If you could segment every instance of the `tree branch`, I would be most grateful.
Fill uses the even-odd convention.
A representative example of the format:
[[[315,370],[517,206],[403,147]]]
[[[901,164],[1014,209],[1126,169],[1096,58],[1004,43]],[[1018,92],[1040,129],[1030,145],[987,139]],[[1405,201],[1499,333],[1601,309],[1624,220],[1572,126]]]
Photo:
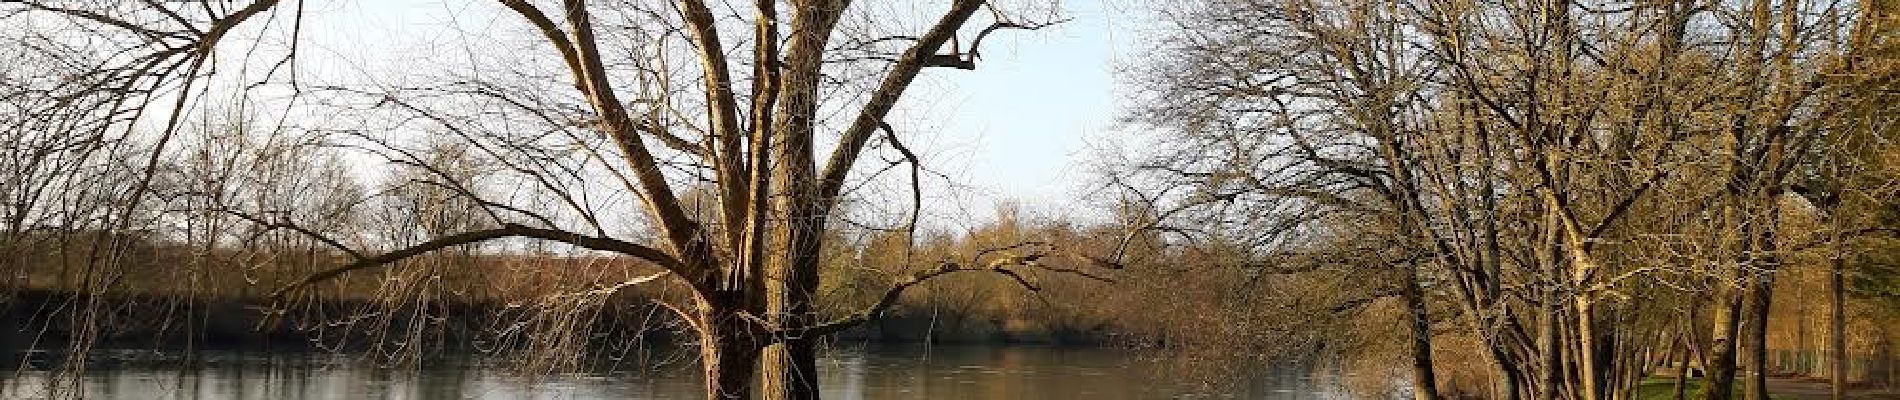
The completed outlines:
[[[785,332],[787,336],[797,337],[820,336],[832,334],[879,317],[893,305],[907,289],[934,278],[961,271],[994,271],[1010,276],[1031,291],[1037,291],[1041,289],[1022,276],[1006,269],[1011,258],[1002,258],[985,265],[966,265],[954,262],[945,262],[933,268],[917,271],[911,275],[897,281],[872,305],[855,313],[795,332]]]
[[[820,176],[818,192],[823,209],[828,209],[833,204],[847,174],[857,160],[867,142],[924,66],[926,61],[946,42],[955,35],[957,31],[985,1],[979,0],[957,0],[932,28],[904,53],[874,91],[850,127],[846,129],[838,145],[834,150]]]
[[[291,291],[334,278],[348,272],[381,266],[449,247],[512,237],[531,238],[559,242],[594,250],[608,251],[636,257],[651,262],[676,274],[688,272],[687,266],[678,259],[663,251],[651,247],[600,236],[590,236],[561,230],[531,227],[515,224],[505,224],[499,228],[461,233],[442,237],[395,251],[358,259],[353,263],[311,275],[293,284],[277,290],[271,294],[270,298],[280,298]]]
[[[1040,291],[1041,287],[1035,280],[1013,267],[1034,268],[1053,272],[1068,273],[1103,282],[1113,282],[1113,280],[1075,268],[1043,264],[1039,261],[1060,251],[1049,249],[1038,249],[1023,255],[1011,254],[1013,250],[1029,247],[1045,247],[1050,245],[1043,242],[1026,242],[1013,245],[984,250],[967,263],[947,261],[931,268],[917,271],[910,275],[898,280],[874,303],[862,310],[833,320],[808,327],[781,328],[777,330],[782,337],[811,337],[829,335],[877,318],[893,306],[906,290],[934,278],[962,271],[989,271],[1009,277],[1019,285],[1032,292]],[[1077,255],[1089,265],[1119,270],[1119,265],[1104,262],[1096,258]],[[979,261],[993,254],[1002,254],[988,262]]]
[[[272,222],[257,216],[223,207],[219,207],[217,211],[234,216],[265,228],[256,235],[260,236],[276,229],[287,229],[315,240],[345,253],[355,258],[361,259],[365,256],[358,251],[344,244],[339,241],[295,223],[289,221],[287,216],[283,222]]]
[[[1624,215],[1650,190],[1660,181],[1669,175],[1669,171],[1664,170],[1654,172],[1637,188],[1616,204],[1604,218],[1588,231],[1586,238],[1592,240],[1602,237],[1613,224]],[[1586,242],[1587,245],[1595,242]]]
[[[728,228],[725,232],[727,245],[734,249],[742,245],[743,232],[737,228],[746,222],[749,196],[745,158],[742,157],[740,137],[744,134],[740,127],[737,102],[734,95],[731,73],[713,15],[703,0],[685,0],[679,2],[679,12],[686,23],[697,51],[703,74],[707,113],[713,124],[712,134],[705,147],[711,150],[709,160],[717,177],[716,184],[720,187],[721,217]],[[769,2],[762,2],[760,30],[768,30],[775,12],[769,9]],[[777,39],[759,35],[761,52]],[[777,60],[757,59],[758,64],[771,64]]]
[[[634,172],[641,189],[646,206],[671,244],[679,254],[693,259],[694,265],[706,265],[716,262],[710,258],[715,256],[701,226],[688,217],[654,157],[637,134],[639,127],[633,122],[615,93],[598,50],[587,7],[583,0],[568,0],[564,2],[567,21],[573,26],[572,41],[574,53],[579,57],[574,73],[590,103],[602,117],[607,132],[617,143]],[[697,286],[705,284],[707,271],[675,270],[678,274],[690,280]]]

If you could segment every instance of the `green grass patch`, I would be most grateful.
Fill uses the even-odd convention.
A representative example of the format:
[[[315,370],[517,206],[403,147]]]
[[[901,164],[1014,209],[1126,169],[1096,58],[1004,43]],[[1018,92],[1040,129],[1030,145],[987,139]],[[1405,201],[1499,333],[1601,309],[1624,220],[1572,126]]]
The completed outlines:
[[[1675,400],[1676,381],[1674,378],[1645,378],[1639,385],[1634,396],[1634,400]],[[1704,383],[1702,379],[1691,379],[1686,382],[1688,387],[1684,390],[1688,398],[1699,398],[1702,392]]]
[[[1644,379],[1637,388],[1634,395],[1634,400],[1675,400],[1676,380],[1672,377],[1654,377]],[[1777,387],[1772,379],[1769,387],[1771,400],[1819,400],[1828,398],[1823,388],[1818,389],[1809,385],[1798,387]],[[1703,394],[1705,383],[1704,378],[1692,378],[1686,381],[1687,386],[1685,393],[1687,399],[1700,399]],[[1857,393],[1849,392],[1848,399],[1864,399],[1893,398],[1889,395],[1876,393]],[[1734,399],[1744,398],[1744,384],[1739,378],[1733,389]],[[1794,385],[1783,380],[1782,385]]]
[[[1634,396],[1634,400],[1675,400],[1675,392],[1676,379],[1672,377],[1654,377],[1644,379],[1637,388]],[[1700,399],[1703,393],[1705,382],[1704,378],[1691,378],[1686,381],[1687,387],[1685,391],[1687,399]],[[1743,392],[1742,382],[1738,379],[1733,388],[1733,392],[1739,399]],[[1771,398],[1783,398],[1779,396],[1771,396]]]

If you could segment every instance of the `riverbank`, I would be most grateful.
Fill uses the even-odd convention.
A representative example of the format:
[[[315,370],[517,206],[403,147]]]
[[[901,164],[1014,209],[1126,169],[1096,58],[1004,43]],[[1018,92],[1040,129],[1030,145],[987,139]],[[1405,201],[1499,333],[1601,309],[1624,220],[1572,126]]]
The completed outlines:
[[[125,294],[98,296],[42,290],[20,290],[0,297],[0,351],[67,350],[74,343],[103,347],[165,350],[209,348],[297,349],[302,348],[344,349],[365,347],[375,340],[386,340],[389,332],[423,332],[435,350],[450,352],[476,352],[498,332],[515,324],[509,305],[486,302],[442,302],[390,305],[379,301],[339,299],[302,303],[290,310],[269,312],[259,300],[227,297],[213,298]],[[882,318],[838,334],[835,339],[847,343],[1028,344],[1091,347],[1119,345],[1135,342],[1103,325],[1071,327],[1025,318],[990,318],[939,312],[908,312],[900,306]],[[669,311],[631,296],[619,296],[604,306],[608,311],[594,314],[587,339],[604,347],[621,346],[636,339],[658,344],[674,342],[681,327]]]
[[[426,304],[388,304],[374,300],[336,299],[303,302],[279,311],[256,299],[228,297],[186,297],[138,294],[93,295],[43,290],[23,290],[7,293],[0,304],[0,351],[67,350],[78,344],[89,347],[166,350],[211,348],[230,349],[349,349],[365,347],[376,341],[426,339],[425,347],[433,351],[472,351],[506,314],[507,305],[485,302],[433,302]],[[616,314],[602,316],[587,337],[599,341],[670,338],[664,329],[635,329],[633,322]],[[638,315],[653,315],[662,311],[654,309]],[[612,304],[629,308],[633,304]]]
[[[1817,378],[1773,377],[1767,379],[1769,393],[1772,400],[1826,400],[1831,398],[1830,384],[1826,380]],[[1644,380],[1637,389],[1634,400],[1676,400],[1676,381],[1674,377],[1659,376]],[[1855,400],[1900,399],[1900,390],[1863,384],[1850,385],[1846,399]],[[1699,399],[1704,390],[1704,378],[1691,378],[1686,381],[1685,393],[1687,398]],[[1736,393],[1740,394],[1743,386],[1738,380],[1735,386]]]

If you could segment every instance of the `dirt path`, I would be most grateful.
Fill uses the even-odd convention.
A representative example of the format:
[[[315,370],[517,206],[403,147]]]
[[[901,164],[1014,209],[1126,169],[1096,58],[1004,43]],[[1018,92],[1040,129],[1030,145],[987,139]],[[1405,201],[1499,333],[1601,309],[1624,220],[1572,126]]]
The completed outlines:
[[[1769,378],[1768,383],[1771,394],[1777,399],[1786,398],[1801,400],[1822,399],[1829,399],[1831,394],[1829,382],[1808,379],[1792,378]],[[1885,391],[1877,388],[1853,388],[1848,391],[1848,398],[1857,400],[1864,399],[1900,399],[1900,392]]]

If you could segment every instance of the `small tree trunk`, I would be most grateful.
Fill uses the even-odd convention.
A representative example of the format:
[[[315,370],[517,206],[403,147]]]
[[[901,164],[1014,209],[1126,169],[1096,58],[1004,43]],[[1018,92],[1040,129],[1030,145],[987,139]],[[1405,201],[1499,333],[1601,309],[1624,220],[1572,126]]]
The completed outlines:
[[[1745,338],[1747,342],[1749,378],[1745,385],[1747,400],[1768,400],[1766,387],[1768,350],[1766,344],[1766,339],[1773,286],[1773,272],[1769,271],[1755,278],[1754,288],[1750,292],[1750,307],[1748,329]]]
[[[1561,398],[1572,399],[1583,399],[1581,384],[1582,378],[1579,366],[1581,358],[1576,329],[1574,314],[1565,314],[1565,318],[1558,321],[1563,327],[1558,330],[1560,337],[1558,343],[1564,353],[1564,358],[1562,374],[1565,392]],[[1569,312],[1575,312],[1572,308]]]
[[[1577,295],[1574,300],[1577,322],[1577,335],[1581,397],[1588,400],[1604,399],[1600,390],[1603,376],[1596,346],[1596,333],[1593,315],[1594,301],[1587,295]]]
[[[1562,371],[1562,345],[1559,330],[1560,310],[1555,299],[1555,295],[1548,292],[1543,307],[1544,313],[1541,317],[1541,324],[1539,344],[1542,355],[1540,375],[1541,391],[1537,397],[1541,400],[1554,400],[1559,398],[1563,386]]]
[[[1780,263],[1780,258],[1774,254],[1779,250],[1775,242],[1776,232],[1776,225],[1768,222],[1754,238],[1756,242],[1752,245],[1758,255],[1753,257],[1753,264],[1761,269],[1750,281],[1753,289],[1749,291],[1749,328],[1745,337],[1749,350],[1749,369],[1751,373],[1746,386],[1747,391],[1746,398],[1750,400],[1767,400],[1768,351],[1766,339],[1770,317],[1776,270]],[[1767,215],[1773,215],[1779,207],[1768,207]]]
[[[1831,315],[1829,341],[1831,398],[1835,400],[1845,400],[1845,393],[1847,369],[1846,330],[1844,303],[1845,291],[1844,284],[1845,262],[1838,231],[1831,239],[1832,255],[1830,262],[1831,270],[1829,281]]]
[[[1405,272],[1403,296],[1412,318],[1411,324],[1413,340],[1412,353],[1415,388],[1414,398],[1418,400],[1435,400],[1439,398],[1432,358],[1432,343],[1431,320],[1420,284],[1417,279],[1417,269],[1415,265],[1413,269]]]
[[[1683,338],[1678,342],[1685,344],[1682,348],[1679,356],[1674,391],[1674,398],[1678,400],[1688,400],[1687,387],[1687,380],[1691,372],[1689,365],[1691,361],[1691,347],[1693,346],[1688,338]]]
[[[1735,336],[1738,332],[1740,320],[1737,316],[1741,304],[1740,297],[1731,293],[1720,297],[1717,301],[1713,318],[1714,330],[1711,343],[1709,360],[1711,364],[1705,366],[1707,373],[1703,400],[1727,400],[1732,398],[1732,389],[1737,368]],[[1730,293],[1741,289],[1729,289]]]
[[[1521,400],[1523,396],[1523,385],[1521,381],[1522,369],[1507,353],[1500,343],[1493,341],[1490,349],[1499,374],[1503,380],[1499,389],[1506,400]]]

